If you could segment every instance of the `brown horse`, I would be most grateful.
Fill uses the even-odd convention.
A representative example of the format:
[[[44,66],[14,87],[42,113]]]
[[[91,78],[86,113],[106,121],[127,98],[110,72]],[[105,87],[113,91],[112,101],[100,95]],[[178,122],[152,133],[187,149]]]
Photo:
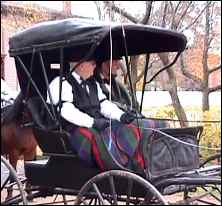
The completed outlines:
[[[36,157],[37,142],[36,141],[33,133],[32,128],[23,126],[28,120],[28,116],[22,106],[23,105],[21,95],[16,98],[16,99],[14,104],[8,106],[1,109],[1,155],[5,155],[8,156],[10,164],[12,165],[15,170],[16,170],[18,160],[23,156],[24,161],[30,160],[34,160]],[[12,196],[12,191],[8,189],[8,198]]]

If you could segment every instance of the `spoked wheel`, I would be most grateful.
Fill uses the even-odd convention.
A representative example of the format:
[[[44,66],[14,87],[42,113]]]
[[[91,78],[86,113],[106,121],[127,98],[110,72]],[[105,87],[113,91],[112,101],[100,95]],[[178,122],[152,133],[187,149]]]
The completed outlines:
[[[1,205],[16,204],[20,203],[26,205],[27,205],[27,200],[25,196],[25,193],[23,189],[23,186],[17,175],[16,171],[15,170],[8,162],[5,158],[1,156]],[[11,197],[7,197],[7,189],[10,188],[14,191],[13,192]]]
[[[194,198],[195,200],[194,202],[198,204],[198,203],[203,204],[203,203],[207,204],[216,205],[221,205],[221,180],[220,183],[211,184],[207,184],[203,186],[199,186],[197,189],[197,191],[199,194],[199,198]],[[215,171],[213,170],[211,171],[212,175],[210,175],[221,179],[221,167],[219,171],[218,170],[218,169],[216,170],[216,167],[221,165],[221,153],[217,153],[217,154],[212,155],[205,160],[200,164],[200,168],[214,168],[215,166]],[[186,194],[188,195],[188,196],[192,194],[190,193]]]
[[[199,173],[201,181],[201,183],[196,185],[195,189],[194,189],[188,190],[190,189],[185,190],[184,195],[184,199],[186,204],[202,204],[217,205],[221,205],[221,170],[220,165],[213,165],[215,166],[210,166],[202,168],[199,169]]]
[[[141,177],[135,174],[126,171],[116,170],[112,170],[97,175],[92,178],[82,187],[77,196],[75,203],[77,205],[83,204],[90,205],[124,205],[124,204],[128,205],[130,204],[135,205],[160,204],[167,205],[167,203],[163,197],[157,189],[151,184],[147,181]]]
[[[195,191],[193,192],[185,192],[185,199],[184,203],[187,204],[195,204],[200,205],[204,204],[211,205],[221,205],[221,184],[205,184],[207,185],[197,187]]]

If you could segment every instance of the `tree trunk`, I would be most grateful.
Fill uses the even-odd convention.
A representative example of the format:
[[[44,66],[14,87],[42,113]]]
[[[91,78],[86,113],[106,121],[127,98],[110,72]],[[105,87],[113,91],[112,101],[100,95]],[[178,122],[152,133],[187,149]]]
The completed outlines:
[[[179,98],[177,94],[177,91],[175,91],[175,87],[174,85],[172,89],[169,89],[169,91],[171,98],[173,106],[175,110],[177,116],[179,120],[181,127],[186,127],[188,126],[188,122],[185,121],[187,121],[186,114],[181,104],[180,103]]]
[[[132,56],[131,59],[131,75],[132,85],[134,93],[134,94],[131,93],[131,97],[132,95],[135,97],[132,100],[132,104],[135,109],[139,109],[137,108],[138,106],[136,100],[136,91],[137,75],[137,69],[138,57],[140,56]],[[129,90],[131,91],[130,88]],[[129,83],[128,85],[130,85]]]
[[[177,92],[177,86],[176,79],[174,71],[170,68],[166,70],[169,78],[168,88],[169,86],[168,90],[171,97],[172,103],[175,110],[177,116],[180,122],[181,127],[187,127],[188,125],[186,114],[180,102]],[[161,53],[163,54],[159,54],[159,56],[164,65],[165,66],[169,64],[169,59],[167,55],[168,54]]]
[[[205,111],[209,111],[210,106],[209,105],[209,93],[208,89],[204,89],[202,93],[202,111],[204,112]]]
[[[209,78],[208,57],[208,53],[210,45],[210,13],[209,6],[206,7],[205,25],[205,29],[204,44],[203,55],[202,59],[203,69],[203,85],[202,108],[203,112],[209,110]],[[207,3],[209,3],[208,1]]]
[[[138,71],[137,73],[138,56],[132,56],[131,59],[131,73],[133,89],[135,92],[136,90],[137,76]]]
[[[68,17],[72,15],[71,8],[71,1],[63,1],[63,11],[67,16]]]

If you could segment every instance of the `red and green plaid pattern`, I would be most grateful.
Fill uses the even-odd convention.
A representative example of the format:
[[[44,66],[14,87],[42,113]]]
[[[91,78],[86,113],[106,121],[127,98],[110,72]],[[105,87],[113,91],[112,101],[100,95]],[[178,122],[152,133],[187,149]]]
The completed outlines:
[[[169,127],[169,126],[168,122],[164,120],[148,119],[138,119],[138,121],[136,120],[133,121],[133,124],[136,126],[138,126],[139,123],[139,126],[141,129],[146,128],[164,128]]]
[[[74,127],[73,130],[70,131],[71,136],[70,137],[70,141],[73,148],[74,152],[77,152],[78,156],[92,166],[95,166],[95,160],[93,154],[92,156],[92,152],[94,147],[95,152],[97,147],[94,140],[94,135],[93,130],[91,130],[87,128],[81,127],[77,127],[79,128]]]
[[[142,138],[149,138],[147,131],[142,129],[138,129],[137,123],[125,125],[117,121],[113,121],[111,127],[113,129],[107,128],[100,133],[94,129],[82,128],[78,128],[71,131],[71,143],[75,151],[79,156],[82,159],[95,168],[96,165],[102,170],[118,169],[118,164],[129,169],[139,167],[140,170],[145,168],[144,158],[140,149],[139,144]],[[145,119],[146,120],[139,120],[139,124],[141,128],[148,128],[150,127],[155,128],[168,126],[162,121],[149,120]],[[129,160],[133,160],[136,165],[131,165],[132,161]]]

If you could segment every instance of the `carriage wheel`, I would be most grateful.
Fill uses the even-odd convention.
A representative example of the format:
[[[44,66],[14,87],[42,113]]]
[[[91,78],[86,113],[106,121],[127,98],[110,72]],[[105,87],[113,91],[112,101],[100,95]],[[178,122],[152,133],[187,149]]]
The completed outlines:
[[[157,189],[151,184],[147,181],[141,177],[135,174],[129,172],[118,170],[112,170],[97,175],[92,178],[83,186],[79,192],[75,202],[76,205],[84,204],[89,205],[108,205],[112,204],[116,205],[121,204],[127,204],[125,205],[131,204],[135,205],[148,204],[167,204],[163,197]],[[139,188],[139,193],[137,192]],[[140,195],[135,195],[137,193]]]
[[[221,184],[217,184],[215,181],[215,184],[204,184],[206,185],[196,187],[196,188],[193,192],[188,190],[184,192],[184,199],[182,202],[182,204],[197,204],[216,205],[221,205]]]
[[[197,188],[198,193],[199,191],[200,196],[203,196],[203,198],[199,198],[195,201],[197,202],[209,204],[216,205],[221,205],[221,184],[216,184],[216,183],[214,184],[201,186]],[[205,168],[211,165],[221,165],[221,153],[217,153],[217,154],[212,155],[205,160],[200,164],[200,168]],[[219,177],[217,178],[221,178],[221,171],[220,171],[219,175],[217,171],[214,175]],[[185,196],[187,195],[188,196],[191,194],[189,193],[188,192]]]
[[[16,204],[21,203],[25,205],[27,205],[27,200],[25,196],[25,192],[24,192],[22,184],[18,177],[16,172],[15,170],[8,162],[5,158],[1,156],[1,205]],[[7,197],[7,188],[9,188],[10,187],[14,189],[12,190],[17,190],[15,195],[13,192],[12,197],[8,198]],[[10,182],[10,178],[11,176],[11,180]]]
[[[183,204],[202,204],[217,205],[221,205],[221,170],[215,169],[216,170],[211,170],[211,175],[210,177],[218,178],[218,181],[212,182],[210,184],[206,181],[205,185],[201,185],[197,186],[192,189],[186,188],[188,189],[184,191],[184,197]],[[203,168],[203,169],[212,166],[220,166],[221,164],[221,153],[216,153],[218,154],[212,155],[205,160],[200,163],[200,169]]]

